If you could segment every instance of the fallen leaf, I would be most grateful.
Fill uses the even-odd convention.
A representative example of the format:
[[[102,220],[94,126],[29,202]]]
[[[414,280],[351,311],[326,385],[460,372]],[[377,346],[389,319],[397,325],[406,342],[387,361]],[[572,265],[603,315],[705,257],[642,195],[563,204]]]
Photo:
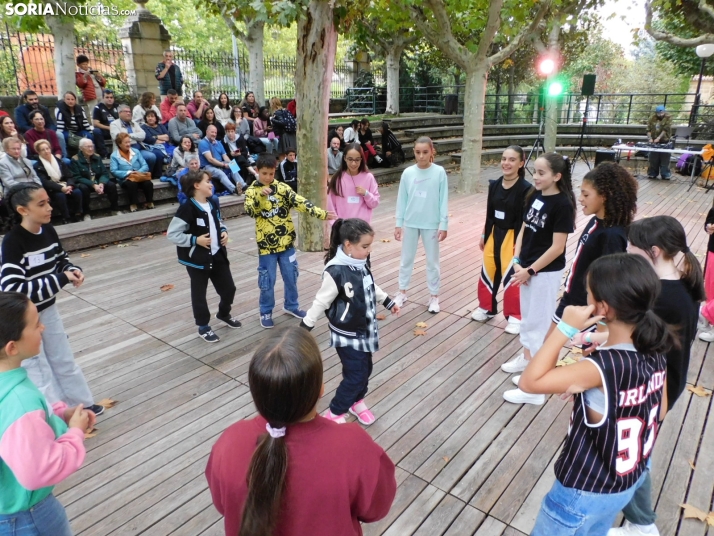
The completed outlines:
[[[710,512],[706,519],[706,523],[710,526],[714,527],[714,512]]]
[[[95,427],[88,431],[85,431],[84,437],[86,438],[84,439],[88,439],[96,436],[98,432],[98,429]]]
[[[153,239],[154,237],[154,235],[149,235],[148,237],[149,239]]]
[[[422,336],[426,335],[426,330],[422,329],[415,329],[414,331],[414,335],[417,336]]]
[[[175,285],[171,284],[167,284],[162,286],[161,285],[160,290],[163,292],[169,291],[173,289]]]
[[[654,204],[650,201],[645,203],[648,204],[650,204],[648,205]]]
[[[79,256],[82,258],[87,258],[91,256],[91,254],[84,253]]]
[[[381,242],[387,243],[390,242],[390,239],[386,238],[382,238],[384,239],[381,239]]]
[[[687,385],[687,390],[700,397],[702,397],[711,396],[711,392],[707,392],[704,388],[703,386],[695,386]]]
[[[385,320],[386,318],[386,314],[382,313],[380,313],[376,316],[377,320]]]
[[[100,245],[100,247],[99,245],[100,249],[105,249],[109,246],[105,245]]]
[[[684,509],[684,518],[695,518],[701,521],[705,521],[709,515],[707,513],[691,505],[685,503],[678,505]]]
[[[106,409],[110,409],[116,405],[119,402],[108,398],[106,398],[95,403],[102,406]]]
[[[124,248],[128,247],[128,244],[118,244],[117,247],[120,248]]]
[[[133,242],[134,241],[138,241],[143,239],[145,237],[139,236],[135,237],[132,237]]]
[[[577,361],[571,357],[567,356],[560,360],[556,363],[556,367],[558,367],[570,365],[577,363]]]
[[[450,458],[448,456],[444,456],[443,459],[446,463],[448,463]]]
[[[695,464],[694,464],[693,460],[688,460],[688,462],[692,470],[696,470]]]
[[[416,327],[419,328],[426,328],[428,327],[426,323],[424,322],[418,322],[417,324],[416,322]]]

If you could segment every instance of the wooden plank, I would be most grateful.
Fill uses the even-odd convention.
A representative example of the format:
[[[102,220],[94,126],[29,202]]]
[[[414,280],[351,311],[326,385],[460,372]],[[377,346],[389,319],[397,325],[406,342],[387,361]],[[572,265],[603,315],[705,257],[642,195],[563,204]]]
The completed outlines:
[[[438,536],[443,534],[452,524],[452,523],[466,506],[462,501],[451,495],[446,495],[438,505],[421,525],[413,534],[416,536]]]
[[[445,536],[470,536],[474,534],[477,528],[483,521],[486,517],[486,514],[468,505],[466,505],[444,535]]]
[[[383,534],[400,516],[422,492],[428,485],[426,482],[412,475],[408,475],[406,479],[398,486],[396,496],[389,514],[383,519],[374,523],[363,525],[363,533],[367,536],[374,536]]]
[[[475,536],[500,536],[507,527],[505,524],[495,518],[488,516],[481,525],[478,530],[475,534]]]
[[[413,534],[422,523],[437,506],[447,494],[433,486],[427,485],[415,499],[394,522],[384,534],[386,536],[400,536],[404,534]]]

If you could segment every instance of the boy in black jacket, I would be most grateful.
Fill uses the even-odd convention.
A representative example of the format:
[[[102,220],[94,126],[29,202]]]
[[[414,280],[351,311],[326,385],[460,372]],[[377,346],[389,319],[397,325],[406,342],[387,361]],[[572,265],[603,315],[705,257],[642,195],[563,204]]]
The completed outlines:
[[[210,314],[206,297],[207,285],[209,278],[220,298],[219,308],[216,318],[222,321],[232,328],[239,328],[242,324],[230,313],[236,289],[232,276],[225,246],[228,241],[227,229],[222,225],[219,207],[210,201],[213,192],[210,174],[204,171],[192,171],[181,178],[181,188],[189,200],[180,206],[170,224],[167,233],[167,238],[176,245],[179,263],[185,265],[191,281],[191,297],[193,312],[200,337],[207,342],[215,343],[221,339],[210,328]]]
[[[278,165],[276,175],[277,180],[290,186],[293,191],[297,193],[298,189],[297,179],[298,175],[298,164],[295,150],[291,149],[287,152],[286,158],[281,161]]]

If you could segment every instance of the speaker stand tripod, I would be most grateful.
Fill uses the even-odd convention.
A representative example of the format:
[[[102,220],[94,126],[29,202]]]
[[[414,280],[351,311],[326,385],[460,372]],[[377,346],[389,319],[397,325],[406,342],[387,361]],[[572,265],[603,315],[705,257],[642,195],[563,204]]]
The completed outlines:
[[[524,165],[524,169],[533,177],[533,172],[527,166],[535,154],[535,160],[540,156],[541,152],[543,153],[547,152],[545,150],[543,138],[543,132],[545,116],[545,110],[541,107],[541,119],[540,121],[538,135],[527,157]]]
[[[589,95],[586,99],[586,103],[581,130],[579,141],[579,145],[573,157],[571,171],[571,175],[574,170],[574,168],[577,162],[578,158],[580,158],[584,161],[588,168],[588,169],[592,169],[588,160],[587,156],[583,147],[584,136],[586,128],[588,115],[589,111]]]

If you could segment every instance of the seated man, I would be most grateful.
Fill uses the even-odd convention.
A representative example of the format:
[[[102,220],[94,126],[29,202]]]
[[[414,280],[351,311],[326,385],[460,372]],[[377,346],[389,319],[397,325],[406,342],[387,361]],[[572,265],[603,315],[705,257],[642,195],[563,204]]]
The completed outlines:
[[[45,121],[45,128],[53,131],[57,130],[54,116],[47,107],[39,104],[39,98],[36,92],[32,90],[26,90],[22,97],[23,103],[15,109],[15,125],[18,131],[22,134],[33,127],[28,115],[33,111],[39,110],[42,114]],[[63,155],[67,155],[66,143],[63,136],[57,136]]]
[[[195,91],[193,95],[193,99],[187,103],[187,110],[190,117],[195,121],[199,121],[203,116],[204,111],[208,108],[210,108],[210,103],[204,99],[201,91]]]
[[[329,175],[334,175],[337,171],[341,169],[343,157],[343,154],[340,150],[340,144],[341,140],[338,136],[334,136],[330,141],[330,146],[327,150],[328,171]]]
[[[213,179],[218,179],[225,188],[232,193],[241,194],[246,185],[239,173],[230,171],[230,163],[231,159],[227,155],[223,146],[216,138],[217,134],[217,128],[213,125],[209,125],[206,132],[206,138],[200,141],[198,146],[198,150],[200,157],[201,168],[205,169]],[[238,186],[234,186],[233,182],[228,177],[227,173],[231,173],[233,180]]]
[[[163,124],[167,124],[172,118],[176,116],[176,107],[183,102],[180,98],[176,90],[169,89],[166,98],[160,103],[160,111]]]
[[[185,136],[189,136],[193,138],[195,142],[201,139],[202,133],[195,123],[188,115],[186,104],[179,104],[176,108],[176,117],[175,117],[169,121],[168,126],[170,140],[173,145],[178,146],[182,137]]]
[[[123,132],[128,134],[132,141],[131,148],[135,151],[139,151],[149,167],[153,179],[161,179],[164,161],[164,154],[159,150],[148,150],[144,149],[142,144],[146,135],[145,131],[137,124],[131,120],[132,112],[128,105],[120,105],[118,108],[119,118],[111,123],[110,128],[111,137],[114,142],[114,151],[116,151],[116,139],[118,135]]]
[[[103,101],[94,107],[92,114],[94,129],[94,143],[97,153],[103,158],[108,158],[109,152],[106,148],[106,142],[112,139],[110,128],[110,124],[119,118],[118,110],[115,104],[115,96],[111,89],[104,90]]]
[[[93,191],[99,196],[106,195],[110,203],[110,207],[112,215],[122,214],[118,206],[118,194],[116,182],[112,181],[109,172],[102,162],[102,158],[95,154],[95,149],[93,141],[85,138],[79,142],[79,150],[78,154],[72,157],[70,168],[74,177],[76,187],[82,191],[83,196],[89,197]]]
[[[37,159],[37,154],[35,151],[34,146],[37,141],[44,140],[50,143],[52,154],[69,166],[70,160],[64,156],[56,132],[45,128],[45,121],[43,115],[38,109],[30,113],[30,120],[33,124],[33,128],[25,132],[25,139],[27,143],[28,153],[28,157],[33,160]]]

